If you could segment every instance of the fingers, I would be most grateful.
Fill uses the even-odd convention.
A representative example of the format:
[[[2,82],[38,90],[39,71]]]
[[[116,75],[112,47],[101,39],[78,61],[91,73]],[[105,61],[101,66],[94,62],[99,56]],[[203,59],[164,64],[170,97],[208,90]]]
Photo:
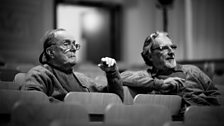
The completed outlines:
[[[104,71],[107,72],[113,71],[117,71],[118,69],[116,65],[116,63],[115,59],[107,57],[103,57],[105,58],[101,58],[101,60],[100,64],[97,65]]]
[[[174,80],[180,81],[184,82],[185,80],[185,79],[177,77],[173,77]]]
[[[116,63],[115,59],[107,57],[103,57],[105,58],[101,58],[101,65],[107,65],[109,67],[114,66]]]
[[[177,77],[176,76],[174,80],[182,84],[186,81],[185,79]]]
[[[177,77],[170,77],[164,80],[165,85],[166,84],[168,84],[175,85],[173,86],[180,84],[178,83],[183,84],[185,81],[185,79]]]

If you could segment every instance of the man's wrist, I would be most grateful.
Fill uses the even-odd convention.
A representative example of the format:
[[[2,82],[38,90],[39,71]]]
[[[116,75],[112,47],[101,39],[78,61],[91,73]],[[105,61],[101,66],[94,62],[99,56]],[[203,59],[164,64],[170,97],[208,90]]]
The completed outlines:
[[[115,68],[114,70],[108,71],[105,72],[107,77],[110,78],[120,78],[120,76],[117,70]]]
[[[154,79],[154,88],[155,90],[159,90],[162,86],[164,84],[164,80],[160,79]]]

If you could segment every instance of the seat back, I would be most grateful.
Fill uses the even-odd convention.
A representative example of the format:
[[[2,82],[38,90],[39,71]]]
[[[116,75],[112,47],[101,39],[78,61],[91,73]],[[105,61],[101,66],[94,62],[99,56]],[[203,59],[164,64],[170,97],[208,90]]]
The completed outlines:
[[[102,126],[100,125],[94,125],[96,124],[92,125],[89,121],[83,121],[77,120],[79,121],[69,120],[55,120],[51,122],[48,126]],[[40,125],[38,126],[42,126],[44,125]]]
[[[224,125],[224,119],[223,121],[224,113],[224,106],[191,106],[187,108],[184,115],[184,123],[189,126],[190,125],[207,123],[212,124]]]
[[[224,97],[224,86],[222,85],[215,85],[222,97]]]
[[[31,68],[35,67],[35,65],[33,64],[18,64],[16,67],[17,70],[24,73],[28,72]]]
[[[7,90],[5,89],[10,90],[19,90],[20,86],[20,85],[15,82],[11,81],[0,81],[0,90]]]
[[[20,85],[23,85],[25,81],[25,79],[26,73],[20,73],[22,72],[18,73],[17,73],[14,78],[14,82]]]
[[[220,105],[223,106],[224,106],[224,96],[217,96],[217,99]]]
[[[33,102],[49,102],[48,97],[48,96],[41,92],[37,91],[29,91],[13,90],[0,90],[0,114],[10,114],[12,109],[12,108],[16,102],[20,101]]]
[[[124,121],[130,122],[134,125],[132,126],[139,125],[144,125],[157,126],[161,126],[166,122],[171,121],[171,116],[169,110],[165,107],[161,105],[154,105],[136,104],[131,105],[117,104],[111,104],[106,108],[105,115],[105,124],[117,121],[120,122],[126,122]]]
[[[4,68],[0,68],[0,81],[13,81],[14,78],[16,74],[20,72],[21,71],[19,71],[15,69]]]
[[[171,113],[171,115],[175,115],[178,114],[181,107],[181,97],[177,95],[161,95],[155,94],[157,95],[147,94],[138,94],[134,99],[134,104],[158,104],[166,106],[170,111]]]
[[[88,114],[86,110],[81,106],[77,104],[71,104],[59,103],[55,104],[49,103],[31,103],[19,102],[19,103],[15,105],[12,111],[12,124],[20,126],[28,126],[36,123],[45,124],[45,125],[49,124],[54,121],[62,121],[86,123],[89,122]]]
[[[132,95],[131,96],[131,92],[127,86],[123,86],[124,95],[124,99],[123,103],[127,105],[132,105],[133,103],[133,99],[134,99]]]
[[[77,103],[82,104],[83,108],[84,106],[90,114],[103,114],[105,109],[108,104],[114,103],[118,104],[122,104],[122,102],[118,95],[111,93],[98,93],[90,92],[92,93],[84,92],[70,92],[65,96],[64,101],[64,102],[69,103]]]

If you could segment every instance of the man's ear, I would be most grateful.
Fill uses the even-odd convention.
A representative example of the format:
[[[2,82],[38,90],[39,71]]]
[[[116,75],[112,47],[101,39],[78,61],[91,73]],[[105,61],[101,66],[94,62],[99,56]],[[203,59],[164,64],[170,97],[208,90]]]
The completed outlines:
[[[46,50],[47,55],[52,58],[54,58],[54,50],[50,47],[49,46]]]
[[[151,54],[149,54],[148,53],[147,58],[150,62],[152,62],[152,58]]]
[[[142,52],[142,54],[141,52],[142,57],[147,65],[151,66],[152,59],[151,54],[146,54]]]

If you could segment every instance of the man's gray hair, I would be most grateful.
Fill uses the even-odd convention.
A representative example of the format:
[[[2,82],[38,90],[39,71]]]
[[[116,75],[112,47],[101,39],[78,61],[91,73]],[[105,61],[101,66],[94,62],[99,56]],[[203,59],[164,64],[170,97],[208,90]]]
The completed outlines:
[[[171,37],[169,37],[167,32],[162,32],[156,31],[158,32],[155,32],[146,37],[145,42],[144,40],[143,51],[142,50],[141,55],[143,59],[144,60],[146,65],[151,66],[152,66],[152,62],[150,61],[148,56],[151,55],[151,49],[154,43],[155,39],[156,38],[161,35],[165,35],[169,38]]]
[[[56,39],[57,41],[56,36],[56,32],[61,31],[67,31],[64,29],[52,29],[54,30],[47,31],[44,35],[42,39],[43,43],[43,51],[39,57],[39,62],[42,64],[48,63],[47,62],[50,58],[48,54],[46,53],[46,49],[52,45],[56,44]]]

